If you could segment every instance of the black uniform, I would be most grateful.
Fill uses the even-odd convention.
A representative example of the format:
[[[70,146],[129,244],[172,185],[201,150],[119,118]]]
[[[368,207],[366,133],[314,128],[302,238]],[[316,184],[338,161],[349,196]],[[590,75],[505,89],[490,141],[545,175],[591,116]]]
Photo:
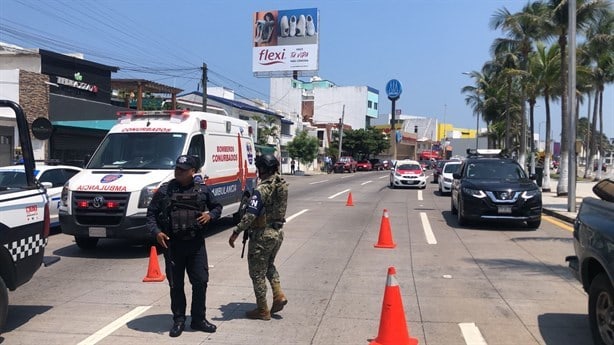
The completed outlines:
[[[192,324],[205,321],[205,311],[206,293],[208,278],[208,263],[204,237],[206,225],[201,225],[196,222],[194,217],[190,216],[188,221],[182,217],[192,211],[181,208],[180,202],[175,199],[187,195],[196,196],[196,203],[199,209],[192,212],[197,213],[208,210],[211,220],[219,218],[222,210],[222,206],[206,186],[192,183],[187,186],[182,186],[174,179],[167,183],[163,184],[153,196],[147,211],[147,226],[154,237],[162,231],[170,237],[169,248],[165,252],[165,270],[169,281],[171,300],[171,307],[174,322],[185,322],[186,316],[186,298],[184,290],[184,273],[187,269],[189,280],[192,286],[192,299],[191,310]]]

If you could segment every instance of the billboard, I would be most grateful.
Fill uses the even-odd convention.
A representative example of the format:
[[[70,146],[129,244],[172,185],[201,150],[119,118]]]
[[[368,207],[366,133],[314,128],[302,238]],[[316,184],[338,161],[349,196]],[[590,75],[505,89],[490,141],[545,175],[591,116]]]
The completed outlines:
[[[296,71],[300,76],[315,75],[318,69],[319,33],[319,13],[316,7],[305,9],[281,10],[262,11],[254,13],[253,19],[252,46],[252,69],[255,76],[260,77],[290,76]]]

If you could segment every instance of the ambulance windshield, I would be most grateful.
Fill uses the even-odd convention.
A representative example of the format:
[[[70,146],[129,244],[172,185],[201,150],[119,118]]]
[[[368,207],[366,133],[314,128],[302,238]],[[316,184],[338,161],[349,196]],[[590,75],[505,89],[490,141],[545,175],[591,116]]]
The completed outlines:
[[[181,133],[114,133],[106,137],[90,160],[87,169],[107,169],[111,168],[132,169],[174,169],[175,161],[177,157],[181,154],[186,140],[186,135]]]

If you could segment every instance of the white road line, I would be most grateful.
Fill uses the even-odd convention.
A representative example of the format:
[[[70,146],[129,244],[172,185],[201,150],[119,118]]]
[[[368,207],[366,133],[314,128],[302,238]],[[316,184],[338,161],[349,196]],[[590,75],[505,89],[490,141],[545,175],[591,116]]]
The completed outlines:
[[[477,326],[473,323],[458,323],[459,326],[462,332],[464,338],[467,345],[487,345],[487,344]]]
[[[418,200],[421,201],[423,200],[423,194],[421,190],[419,190],[418,193]]]
[[[349,174],[351,175],[342,176],[341,179],[352,177],[355,175]]]
[[[308,211],[310,209],[304,209],[300,211],[291,216],[286,218],[286,222],[289,222],[295,218]]]
[[[430,223],[425,212],[420,212],[420,216],[423,228],[426,238],[428,244],[437,244],[437,241],[431,228]]]
[[[326,180],[325,180],[314,182],[308,183],[311,185],[317,184],[329,181],[328,179]]]
[[[381,179],[387,178],[390,176],[387,175],[385,175],[378,178]]]
[[[332,199],[340,195],[349,191],[351,190],[349,189],[345,189],[347,190],[344,190],[340,192],[335,194],[328,197],[328,199]]]
[[[92,345],[97,343],[112,333],[150,308],[152,306],[139,306],[109,324],[79,343],[77,345]]]
[[[371,180],[369,181],[364,182],[360,185],[365,185],[372,182]]]

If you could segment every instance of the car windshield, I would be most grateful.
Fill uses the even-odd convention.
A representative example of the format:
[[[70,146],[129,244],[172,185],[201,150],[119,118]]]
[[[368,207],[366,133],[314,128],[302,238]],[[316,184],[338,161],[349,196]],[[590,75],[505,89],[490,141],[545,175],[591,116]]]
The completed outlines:
[[[99,148],[89,162],[87,168],[92,169],[118,168],[125,169],[174,169],[175,160],[181,153],[185,143],[186,135],[181,133],[116,133],[109,135],[104,139]]]
[[[444,167],[444,173],[453,173],[459,168],[457,167],[461,164],[446,164]]]
[[[27,185],[26,176],[25,172],[15,171],[0,171],[0,187],[11,188],[16,188],[23,187]]]
[[[517,180],[526,178],[526,175],[519,165],[514,163],[503,161],[477,161],[468,164],[466,175],[468,178],[483,179],[498,179]]]
[[[419,165],[415,164],[400,164],[397,169],[398,170],[421,170],[421,168]]]

